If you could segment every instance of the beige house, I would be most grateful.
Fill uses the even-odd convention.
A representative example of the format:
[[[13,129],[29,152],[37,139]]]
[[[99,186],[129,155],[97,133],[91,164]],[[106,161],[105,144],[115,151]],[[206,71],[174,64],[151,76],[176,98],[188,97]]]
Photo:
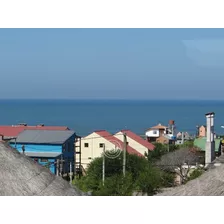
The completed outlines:
[[[151,143],[142,138],[129,130],[122,130],[113,136],[123,141],[123,134],[126,133],[128,145],[130,146],[140,153],[141,153],[144,157],[146,152],[147,153],[150,151],[154,150],[155,146]]]
[[[100,131],[96,131],[87,136],[82,138],[81,141],[81,164],[85,170],[87,168],[89,163],[94,159],[102,156],[104,146],[105,144],[105,150],[107,151],[114,150],[118,150],[118,151],[123,149],[124,145],[123,141],[119,140],[119,139],[114,137],[113,135],[108,132],[104,130]],[[133,154],[135,154],[139,156],[143,155],[136,150],[128,145],[127,148],[128,153]]]

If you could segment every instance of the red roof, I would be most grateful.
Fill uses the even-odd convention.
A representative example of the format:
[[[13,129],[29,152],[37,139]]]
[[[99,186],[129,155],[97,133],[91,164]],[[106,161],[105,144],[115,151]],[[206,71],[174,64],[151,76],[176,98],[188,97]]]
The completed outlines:
[[[126,135],[130,138],[134,140],[140,144],[147,148],[151,151],[154,150],[155,146],[151,143],[145,140],[131,131],[129,130],[121,130],[122,133],[126,133]]]
[[[104,130],[100,130],[102,131],[95,131],[95,133],[96,133],[107,140],[112,143],[117,147],[123,149],[123,142],[118,139],[108,132]],[[127,148],[127,152],[130,154],[134,154],[142,157],[143,155],[137,151],[133,148],[128,145]]]
[[[16,126],[0,126],[0,135],[3,135],[5,137],[16,137],[22,132],[25,130],[69,130],[68,127],[60,126],[25,126],[20,125]]]

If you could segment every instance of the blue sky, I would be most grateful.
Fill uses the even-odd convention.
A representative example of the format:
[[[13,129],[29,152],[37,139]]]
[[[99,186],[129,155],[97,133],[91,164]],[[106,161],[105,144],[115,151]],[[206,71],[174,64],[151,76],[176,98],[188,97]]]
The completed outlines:
[[[100,98],[109,99],[113,98],[128,99],[224,99],[222,92],[224,80],[224,29],[0,29],[0,75],[1,79],[0,98],[60,98],[75,99],[92,98],[96,99]]]

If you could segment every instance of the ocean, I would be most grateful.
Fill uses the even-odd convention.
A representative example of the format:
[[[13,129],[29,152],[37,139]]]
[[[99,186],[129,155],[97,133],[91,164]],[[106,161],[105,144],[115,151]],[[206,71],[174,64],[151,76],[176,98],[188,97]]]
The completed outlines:
[[[192,134],[196,134],[196,125],[206,125],[205,113],[210,112],[215,112],[215,130],[217,134],[224,134],[224,129],[220,128],[224,123],[224,101],[194,101],[188,100],[184,101],[176,100],[0,100],[0,125],[14,125],[20,123],[26,123],[29,125],[43,124],[48,125],[67,126],[71,129],[75,130],[78,135],[85,136],[96,130],[106,130],[112,133],[117,132],[122,129],[129,129],[138,134],[143,135],[146,129],[158,124],[168,125],[169,120],[175,120],[176,128],[179,131],[186,131]]]

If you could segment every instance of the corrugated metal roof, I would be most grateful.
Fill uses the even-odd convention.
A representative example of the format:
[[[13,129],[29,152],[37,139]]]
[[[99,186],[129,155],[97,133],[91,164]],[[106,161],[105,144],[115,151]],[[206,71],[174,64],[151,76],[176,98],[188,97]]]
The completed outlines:
[[[62,153],[51,153],[37,152],[25,152],[25,155],[31,157],[35,157],[48,158],[52,158],[60,156]]]
[[[22,131],[27,130],[69,130],[69,128],[64,126],[26,126],[18,125],[14,125],[12,126],[0,126],[0,135],[1,133],[4,137],[5,138],[13,138],[18,136]]]
[[[68,140],[71,136],[75,134],[75,132],[70,130],[65,131],[61,131],[57,130],[58,131],[46,130],[26,130],[21,133],[18,136],[16,140],[17,143],[24,143],[43,144],[62,144]],[[14,142],[13,140],[12,142]]]

